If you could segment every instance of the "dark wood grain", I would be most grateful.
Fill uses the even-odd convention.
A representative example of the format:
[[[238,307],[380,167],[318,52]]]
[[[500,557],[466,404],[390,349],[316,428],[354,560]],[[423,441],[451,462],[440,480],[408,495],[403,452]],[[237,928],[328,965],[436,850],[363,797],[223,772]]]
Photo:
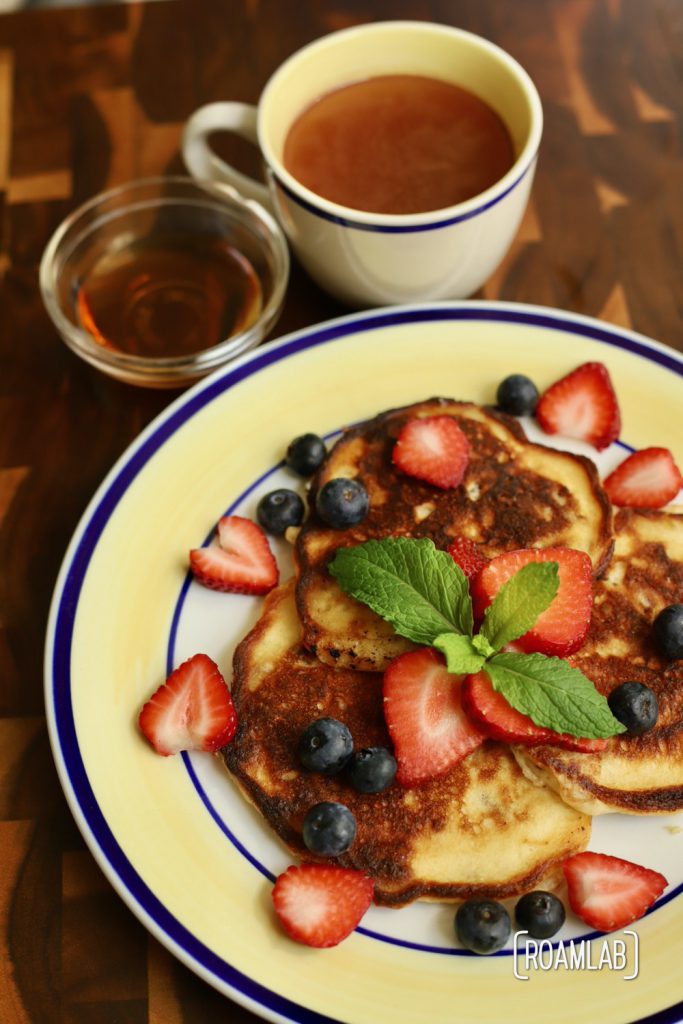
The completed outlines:
[[[63,552],[88,499],[113,461],[173,395],[134,389],[103,378],[63,347],[42,308],[37,283],[37,263],[52,231],[70,209],[99,190],[143,175],[184,171],[178,148],[183,122],[200,103],[229,98],[253,102],[276,65],[302,44],[333,29],[388,17],[434,19],[479,32],[509,50],[531,73],[543,99],[546,125],[532,201],[512,250],[480,295],[559,306],[631,327],[683,351],[683,4],[676,0],[348,0],[342,6],[323,0],[284,4],[277,0],[163,0],[158,3],[28,12],[0,17],[0,562],[0,1022],[11,1024],[201,1024],[208,1020],[242,1022],[256,1019],[197,979],[151,938],[114,893],[84,846],[62,796],[51,758],[43,714],[42,650],[49,600]],[[278,334],[345,312],[295,268]],[[221,138],[220,149],[253,173],[259,162],[248,146]]]

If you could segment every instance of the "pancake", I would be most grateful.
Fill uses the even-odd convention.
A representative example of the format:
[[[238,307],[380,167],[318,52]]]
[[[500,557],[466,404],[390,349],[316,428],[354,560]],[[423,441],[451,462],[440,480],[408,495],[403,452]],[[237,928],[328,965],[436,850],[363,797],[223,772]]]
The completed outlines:
[[[343,593],[325,568],[337,548],[392,535],[432,538],[438,548],[446,548],[455,536],[466,536],[479,543],[486,558],[520,547],[563,545],[588,552],[597,576],[609,562],[612,545],[612,511],[591,460],[529,442],[516,419],[474,404],[442,399],[431,400],[388,412],[347,431],[333,448],[313,481],[310,494],[311,515],[298,534],[294,552],[298,575],[297,604],[303,627],[303,644],[326,663],[368,671],[382,671],[393,657],[413,646],[370,610]],[[390,458],[396,437],[408,418],[448,414],[454,417],[467,436],[472,450],[462,485],[443,491],[395,470]],[[315,495],[318,488],[333,477],[358,477],[368,489],[371,509],[362,524],[343,530],[328,529],[315,515]]]
[[[611,738],[606,750],[598,754],[578,754],[549,747],[514,748],[515,755],[528,778],[554,788],[567,803],[592,815],[616,811],[634,814],[665,813],[683,809],[683,663],[663,660],[652,644],[652,622],[662,607],[683,601],[683,514],[621,509],[615,516],[616,535],[613,559],[603,579],[596,584],[591,626],[584,646],[569,660],[594,682],[598,690],[606,696],[619,684],[628,681],[642,682],[655,692],[659,705],[659,719],[654,728],[641,736]]]
[[[590,834],[590,819],[567,806],[550,790],[527,782],[507,746],[489,741],[441,777],[407,790],[395,782],[382,794],[358,794],[341,776],[327,777],[302,769],[297,754],[298,740],[306,725],[322,716],[336,717],[350,727],[356,749],[374,745],[391,746],[383,716],[382,675],[327,667],[300,646],[301,633],[291,580],[267,596],[260,621],[236,649],[232,692],[239,723],[235,739],[220,753],[241,789],[294,854],[308,861],[316,860],[300,839],[303,819],[310,806],[326,799],[346,803],[357,819],[357,835],[350,849],[335,862],[365,871],[375,879],[375,902],[398,907],[419,898],[453,900],[478,896],[503,899],[537,887],[553,888],[561,881],[561,860],[586,847]]]

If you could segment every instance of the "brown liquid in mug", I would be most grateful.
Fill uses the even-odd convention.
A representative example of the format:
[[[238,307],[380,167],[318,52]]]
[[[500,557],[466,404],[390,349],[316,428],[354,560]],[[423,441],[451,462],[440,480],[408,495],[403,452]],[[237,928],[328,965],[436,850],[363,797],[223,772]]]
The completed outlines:
[[[321,197],[350,208],[376,213],[407,214],[445,208],[476,196],[504,176],[515,161],[514,147],[506,125],[492,108],[465,88],[427,77],[412,75],[388,75],[348,84],[323,96],[302,112],[289,130],[284,147],[283,164],[298,181]]]

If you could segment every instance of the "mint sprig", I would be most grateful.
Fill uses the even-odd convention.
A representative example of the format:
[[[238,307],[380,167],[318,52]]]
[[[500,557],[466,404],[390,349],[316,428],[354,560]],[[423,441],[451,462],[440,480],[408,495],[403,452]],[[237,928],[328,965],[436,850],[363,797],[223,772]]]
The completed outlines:
[[[605,738],[625,731],[625,727],[613,717],[606,699],[582,673],[562,659],[539,654],[499,653],[486,662],[485,670],[496,690],[501,693],[512,707],[530,717],[535,724],[563,733],[589,738]]]
[[[453,633],[444,633],[435,638],[433,646],[445,656],[449,672],[460,674],[473,674],[479,671],[486,661],[486,655],[478,651],[474,642],[478,637],[472,638],[466,635],[460,635]]]
[[[541,614],[549,607],[559,590],[559,566],[557,562],[532,562],[519,569],[500,589],[492,603],[486,610],[480,633],[489,643],[494,652],[527,633],[534,625]]]
[[[559,566],[557,562],[532,562],[523,567],[503,585],[486,611],[480,632],[473,636],[473,613],[467,578],[448,553],[439,550],[429,538],[416,539],[396,537],[369,541],[355,547],[338,549],[328,569],[343,590],[369,607],[392,625],[397,633],[421,645],[433,646],[444,655],[448,671],[457,674],[473,674],[484,668],[494,686],[516,710],[529,716],[537,725],[576,736],[591,738],[605,737],[624,732],[624,727],[613,717],[608,704],[589,679],[562,659],[537,654],[499,653],[503,647],[527,633],[553,601],[559,589]]]
[[[421,645],[432,645],[437,636],[446,633],[472,635],[472,606],[466,577],[447,552],[438,550],[429,538],[415,540],[397,537],[378,541],[370,540],[356,547],[339,549],[329,568],[342,590],[364,603],[392,625],[398,634]]]

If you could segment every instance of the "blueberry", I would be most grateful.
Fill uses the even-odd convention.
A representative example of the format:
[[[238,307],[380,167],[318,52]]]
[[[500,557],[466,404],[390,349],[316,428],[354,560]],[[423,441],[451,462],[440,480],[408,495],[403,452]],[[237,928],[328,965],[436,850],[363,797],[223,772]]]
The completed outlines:
[[[323,717],[308,725],[301,736],[299,744],[299,755],[301,762],[308,770],[330,775],[337,773],[344,767],[353,751],[353,742],[351,734],[346,725],[331,717]]]
[[[336,529],[340,529],[360,523],[366,516],[369,506],[368,492],[359,480],[339,477],[328,481],[317,493],[316,500],[316,509],[321,519],[330,526]]]
[[[326,455],[326,447],[323,440],[317,435],[313,433],[307,433],[295,438],[288,446],[285,461],[287,466],[295,472],[304,477],[311,476],[321,465]]]
[[[305,510],[302,498],[291,489],[281,488],[270,492],[261,498],[257,507],[257,519],[261,526],[270,533],[276,535],[282,535],[288,527],[300,525],[304,518]]]
[[[397,762],[393,755],[384,747],[371,747],[354,752],[348,763],[347,769],[351,785],[358,791],[364,793],[379,793],[388,788],[394,780],[397,769]]]
[[[526,894],[517,902],[515,909],[515,919],[520,928],[528,932],[531,937],[539,939],[546,939],[556,934],[562,926],[565,920],[565,908],[560,899],[552,893],[541,890],[537,890]]]
[[[519,374],[513,374],[504,379],[499,386],[497,392],[497,405],[502,411],[517,416],[534,414],[539,397],[539,393],[534,383],[526,376]]]
[[[675,604],[662,609],[655,619],[653,627],[655,642],[661,653],[668,659],[675,660],[683,658],[683,604]]]
[[[636,682],[625,682],[612,691],[608,698],[608,703],[614,717],[625,726],[630,735],[639,735],[651,729],[657,722],[659,709],[657,698],[654,692],[643,684]]]
[[[342,854],[351,846],[356,834],[356,821],[354,815],[344,804],[326,801],[314,805],[307,813],[304,820],[302,834],[305,845],[314,854],[333,857]]]
[[[455,917],[455,929],[460,944],[470,951],[483,955],[494,953],[505,945],[511,933],[511,921],[506,908],[498,902],[486,900],[468,900],[459,907]]]

